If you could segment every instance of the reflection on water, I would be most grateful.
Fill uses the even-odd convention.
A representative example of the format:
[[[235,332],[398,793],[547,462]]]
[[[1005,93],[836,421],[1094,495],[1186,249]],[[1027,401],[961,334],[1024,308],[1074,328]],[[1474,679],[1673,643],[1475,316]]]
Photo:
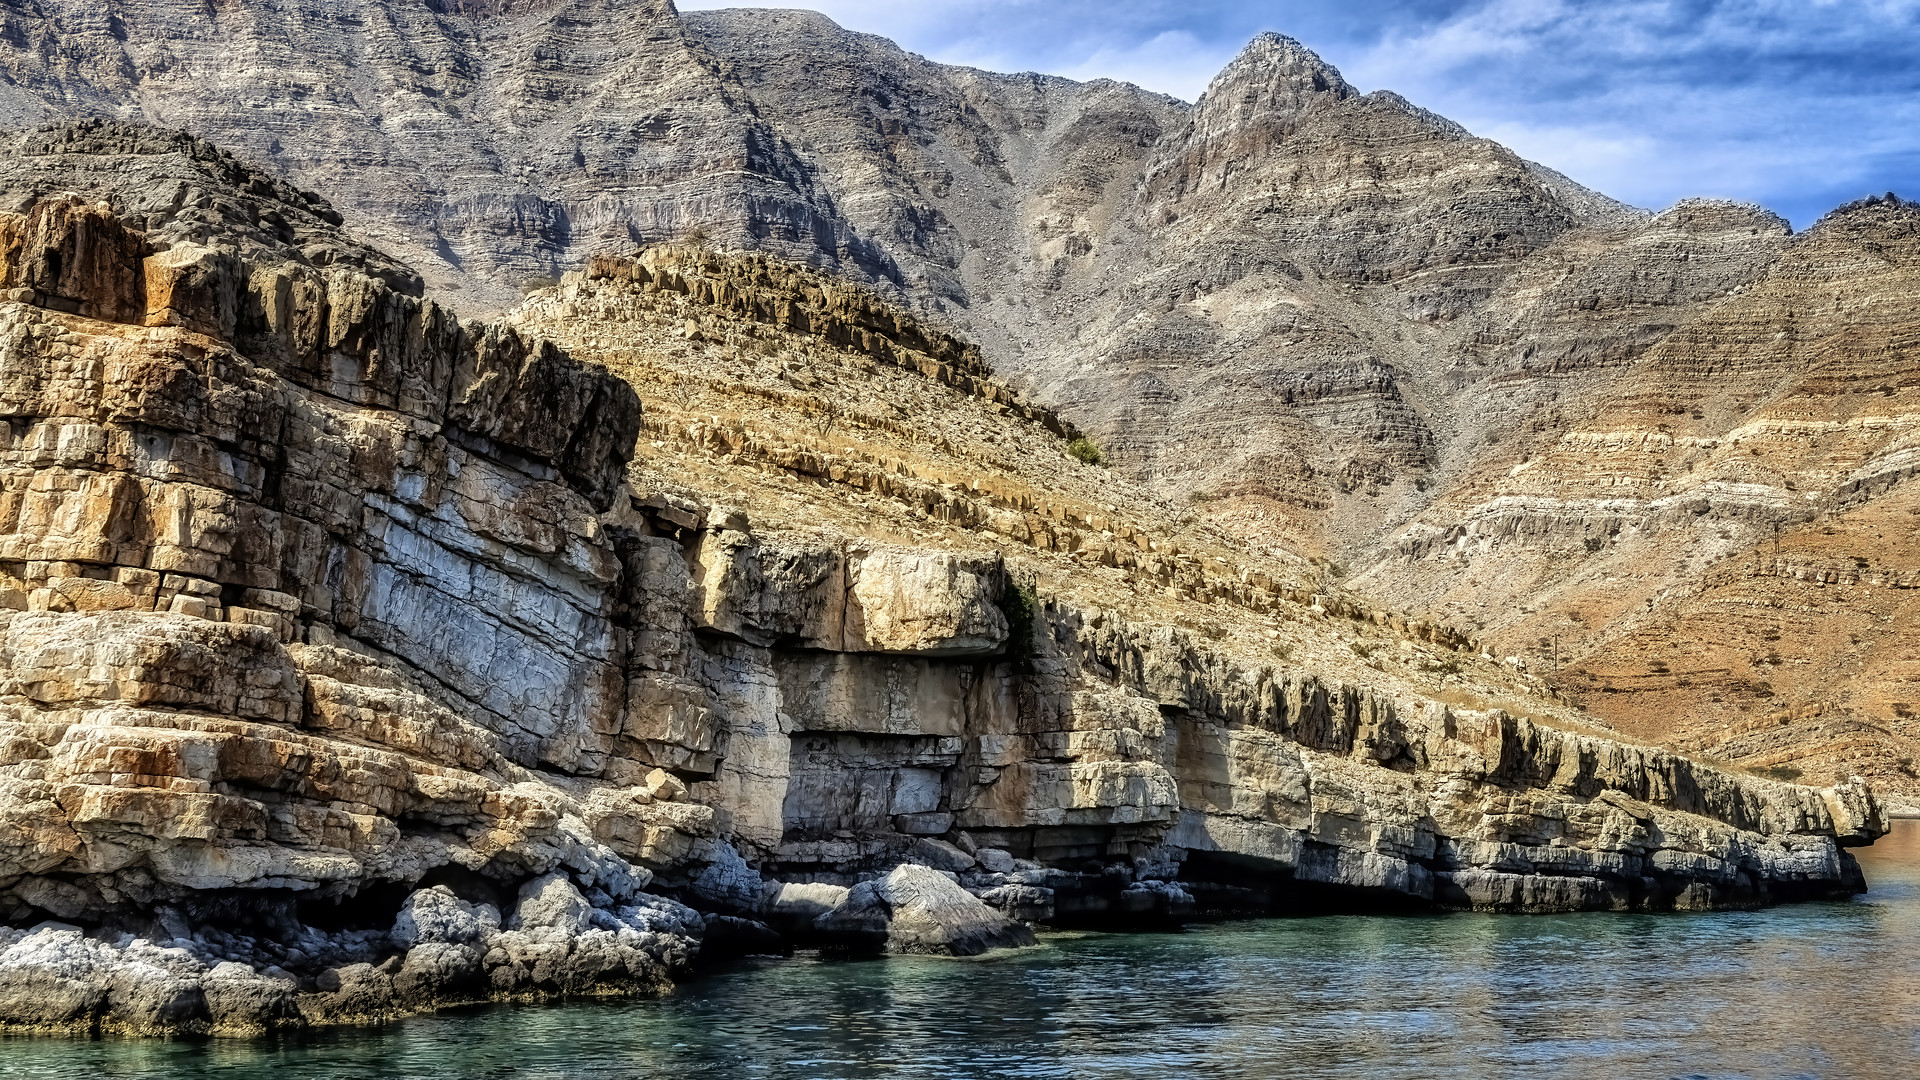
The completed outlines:
[[[1912,1080],[1920,1064],[1920,822],[1905,823],[1861,857],[1874,891],[1853,901],[1714,915],[1337,917],[1234,923],[1172,935],[1056,935],[1038,948],[974,960],[792,961],[755,963],[709,977],[662,1001],[499,1009],[411,1019],[386,1028],[266,1041],[0,1041],[0,1072],[9,1077],[435,1078],[838,1077],[1280,1078],[1585,1077],[1817,1077]]]

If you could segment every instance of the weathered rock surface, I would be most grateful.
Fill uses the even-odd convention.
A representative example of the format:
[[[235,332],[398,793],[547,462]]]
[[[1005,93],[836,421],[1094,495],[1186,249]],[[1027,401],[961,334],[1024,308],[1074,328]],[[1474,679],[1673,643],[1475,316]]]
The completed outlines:
[[[990,905],[1023,919],[1145,924],[1203,910],[1262,910],[1359,894],[1462,907],[1565,909],[1754,903],[1848,887],[1850,859],[1818,834],[1835,829],[1857,843],[1881,828],[1871,796],[1851,783],[1823,794],[1704,769],[1672,754],[1572,733],[1497,709],[1463,710],[1437,703],[1458,690],[1463,663],[1509,688],[1516,681],[1451,650],[1463,641],[1301,584],[1312,568],[1223,547],[1109,476],[1085,488],[1039,420],[1009,423],[998,392],[944,375],[909,348],[834,347],[844,337],[791,330],[794,311],[814,310],[815,278],[759,260],[664,248],[630,261],[602,260],[534,298],[513,318],[628,376],[647,400],[651,441],[635,464],[636,484],[663,489],[655,503],[742,500],[755,509],[751,531],[696,525],[703,626],[768,651],[776,692],[767,721],[736,711],[711,783],[695,782],[693,795],[724,810],[735,843],[771,882],[748,914],[789,930],[883,940],[873,877],[901,859],[951,873]],[[837,624],[831,583],[849,532],[909,533],[962,559],[993,551],[1014,584],[1031,574],[1057,592],[1004,595],[1009,658],[882,659],[783,652],[784,643],[820,650]],[[1509,898],[1477,874],[1567,878]],[[913,594],[923,606],[966,607],[934,579]],[[1343,641],[1329,619],[1377,626],[1384,637]],[[715,604],[712,590],[740,581],[749,603]],[[1684,835],[1683,847],[1719,835],[1728,846],[1656,854]],[[1750,812],[1820,823],[1775,830]],[[1551,724],[1578,721],[1547,707]]]
[[[1757,548],[1815,515],[1842,514],[1899,486],[1873,439],[1820,439],[1822,465],[1788,441],[1744,434],[1789,417],[1773,337],[1730,328],[1717,312],[1772,305],[1753,325],[1814,326],[1849,308],[1910,309],[1912,281],[1876,257],[1907,245],[1831,223],[1802,239],[1762,209],[1691,199],[1656,215],[1616,203],[1384,90],[1363,94],[1297,41],[1261,35],[1191,105],[1115,82],[990,73],[936,64],[806,11],[677,12],[668,0],[396,3],[385,0],[307,0],[226,8],[181,0],[125,0],[108,13],[83,0],[44,0],[0,9],[0,120],[20,129],[79,114],[178,124],[339,200],[341,216],[416,268],[461,312],[496,311],[594,257],[697,236],[835,270],[981,341],[983,357],[1099,441],[1110,466],[1201,511],[1253,545],[1325,559],[1388,604],[1475,633],[1546,681],[1575,661],[1621,686],[1660,684],[1646,651],[1709,585],[1702,564],[1769,565]],[[1672,725],[1664,683],[1650,706],[1562,681],[1600,715],[1669,744],[1836,783],[1857,772],[1917,794],[1899,635],[1873,630],[1885,655],[1852,655],[1861,619],[1830,614],[1807,637],[1847,643],[1849,676],[1800,680],[1791,701],[1756,702],[1747,689],[1778,681],[1744,654],[1689,675],[1689,711],[1711,723]],[[1739,601],[1786,612],[1807,606],[1795,582],[1844,571],[1819,557],[1745,577]],[[1682,465],[1707,441],[1762,458],[1676,478],[1648,457],[1677,437]],[[1898,417],[1811,383],[1822,422],[1861,432]],[[827,321],[875,340],[887,336],[971,379],[932,330]],[[1682,357],[1715,338],[1719,403],[1704,412]],[[1903,581],[1920,563],[1884,548],[1876,574]],[[1756,742],[1746,728],[1781,710],[1805,717]],[[1871,367],[1874,344],[1815,332]],[[42,281],[52,264],[20,265],[21,280]]]
[[[1839,211],[1791,240],[1756,213],[1696,206],[1662,216],[1690,233],[1746,231],[1775,255],[1728,298],[1693,314],[1667,336],[1611,361],[1570,357],[1585,388],[1583,414],[1515,436],[1462,483],[1396,535],[1397,550],[1358,579],[1358,585],[1408,607],[1448,609],[1484,620],[1488,647],[1557,685],[1624,730],[1745,766],[1820,782],[1859,772],[1890,791],[1920,792],[1912,761],[1920,751],[1907,690],[1907,597],[1920,569],[1909,543],[1913,356],[1920,261],[1920,208],[1877,198]]]
[[[618,498],[640,415],[628,385],[512,331],[460,322],[418,295],[418,279],[339,234],[312,202],[185,137],[97,124],[26,137],[0,166],[8,192],[30,204],[6,222],[5,354],[0,385],[8,426],[0,569],[4,766],[0,768],[0,918],[25,925],[50,916],[102,929],[35,932],[11,948],[8,1023],[117,1030],[223,1030],[380,1017],[446,999],[660,987],[697,947],[698,916],[649,914],[647,858],[680,858],[713,835],[713,812],[630,787],[647,769],[607,765],[620,734],[628,631],[613,628],[623,555],[597,514]],[[437,871],[504,884],[531,875],[594,896],[592,926],[546,921],[460,934],[375,898]],[[35,986],[138,981],[163,970],[167,997],[39,999]],[[297,1000],[219,969],[227,960],[299,979]]]
[[[1064,425],[1017,399],[969,349],[866,296],[831,298],[803,271],[673,249],[573,277],[506,323],[462,322],[422,295],[418,280],[340,232],[317,203],[185,137],[98,122],[29,134],[0,160],[0,281],[0,492],[0,924],[0,1024],[43,1031],[220,1032],[376,1020],[450,1002],[657,991],[693,963],[713,911],[733,951],[793,924],[894,950],[962,954],[1030,940],[1022,920],[1126,924],[1326,900],[1531,910],[1705,908],[1843,895],[1862,887],[1846,845],[1868,843],[1886,827],[1864,783],[1808,788],[1729,775],[1666,752],[1557,729],[1569,712],[1465,652],[1459,637],[1326,591],[1304,562],[1245,553],[1064,450]],[[1539,709],[1445,704],[1446,687]],[[636,386],[674,405],[645,418]]]
[[[839,906],[815,918],[814,929],[830,938],[857,939],[865,934],[884,939],[885,950],[892,953],[955,956],[972,956],[999,948],[1032,945],[1036,941],[1030,928],[999,913],[936,868],[904,863],[881,878],[854,887]]]

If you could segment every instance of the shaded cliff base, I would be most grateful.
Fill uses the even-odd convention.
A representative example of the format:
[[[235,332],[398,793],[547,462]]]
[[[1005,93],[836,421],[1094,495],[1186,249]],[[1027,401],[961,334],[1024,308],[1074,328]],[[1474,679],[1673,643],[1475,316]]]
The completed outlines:
[[[1509,870],[1354,864],[1333,847],[1307,844],[1293,868],[1239,855],[1163,849],[1178,865],[1082,860],[1083,870],[1066,870],[982,846],[962,831],[959,846],[921,839],[918,862],[852,876],[853,885],[766,881],[724,846],[675,892],[707,909],[704,915],[668,896],[629,889],[580,888],[566,873],[548,873],[514,887],[483,875],[443,871],[424,889],[380,885],[334,903],[287,890],[211,891],[89,928],[50,919],[24,929],[0,927],[0,1031],[68,1034],[250,1036],[317,1026],[382,1023],[410,1014],[484,1002],[529,1002],[660,994],[705,966],[746,955],[790,955],[796,948],[859,956],[902,953],[960,956],[1035,944],[1034,926],[1142,931],[1169,930],[1196,919],[1339,913],[1405,914],[1446,909],[1526,912],[1688,910],[1843,897],[1866,889],[1852,856],[1813,843],[1796,852],[1801,877],[1758,877],[1744,869],[1653,859],[1639,876],[1548,875],[1510,853]]]

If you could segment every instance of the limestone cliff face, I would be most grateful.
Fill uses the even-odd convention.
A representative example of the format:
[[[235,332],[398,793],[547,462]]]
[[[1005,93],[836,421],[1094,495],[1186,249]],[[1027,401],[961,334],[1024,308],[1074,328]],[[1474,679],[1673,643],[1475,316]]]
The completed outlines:
[[[508,330],[465,323],[372,273],[392,264],[342,238],[297,195],[179,135],[96,126],[25,139],[4,162],[16,192],[55,175],[69,189],[108,178],[125,187],[111,202],[53,195],[6,219],[6,354],[0,388],[8,425],[3,574],[6,760],[0,791],[5,920],[24,927],[50,916],[112,931],[12,931],[1,974],[9,1024],[127,1030],[238,1030],[388,1014],[410,999],[588,991],[607,982],[658,985],[698,947],[699,917],[640,895],[649,872],[620,853],[712,835],[711,810],[654,801],[618,763],[628,632],[616,624],[624,554],[598,516],[614,503],[638,425],[638,403],[627,384]],[[404,969],[389,941],[390,907],[367,922],[347,900],[375,887],[479,870],[504,858],[522,880],[565,871],[516,909],[487,893],[519,921],[455,940],[427,939],[420,970]],[[535,936],[540,898],[586,889],[603,917]]]
[[[1833,896],[1862,887],[1846,845],[1870,842],[1885,826],[1864,783],[1816,789],[1725,774],[1667,753],[1564,730],[1577,721],[1430,625],[1341,596],[1301,561],[1260,557],[1062,450],[1063,425],[1007,390],[964,343],[810,271],[678,248],[596,263],[501,324],[462,322],[419,294],[419,282],[338,231],[324,207],[189,138],[96,123],[27,136],[0,163],[19,212],[0,218],[0,395],[6,421],[0,562],[0,1023],[33,1029],[227,1033],[376,1019],[447,1002],[654,991],[705,955],[818,945],[959,955],[1031,940],[1025,922],[1137,922],[1355,898],[1488,910],[1689,909]]]

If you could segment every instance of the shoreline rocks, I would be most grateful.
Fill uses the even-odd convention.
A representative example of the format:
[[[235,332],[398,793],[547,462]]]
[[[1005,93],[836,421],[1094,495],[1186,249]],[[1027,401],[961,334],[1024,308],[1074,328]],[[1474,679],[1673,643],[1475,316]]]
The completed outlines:
[[[523,885],[508,930],[491,904],[464,901],[443,885],[409,895],[392,930],[329,933],[302,926],[274,954],[294,967],[265,962],[273,945],[206,927],[178,937],[150,937],[48,921],[24,930],[0,928],[0,1031],[133,1035],[253,1035],[305,1027],[374,1023],[458,1004],[658,993],[691,970],[705,929],[701,915],[667,898],[640,893],[612,910],[591,907],[568,877],[549,874]]]

